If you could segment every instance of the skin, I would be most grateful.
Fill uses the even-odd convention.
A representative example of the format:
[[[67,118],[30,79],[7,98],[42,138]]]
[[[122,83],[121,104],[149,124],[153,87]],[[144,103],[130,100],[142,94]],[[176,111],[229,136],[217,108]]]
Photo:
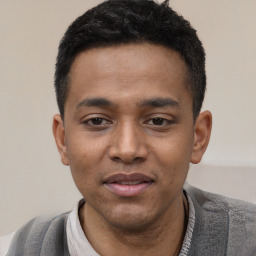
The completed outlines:
[[[184,204],[187,208],[182,189],[189,169],[189,163],[199,163],[208,144],[211,130],[211,113],[207,111],[200,113],[196,120],[193,120],[192,99],[189,84],[186,78],[184,62],[177,52],[163,46],[143,43],[92,49],[82,52],[75,58],[70,71],[70,90],[65,105],[65,116],[63,121],[59,115],[54,115],[53,130],[56,142],[63,164],[70,165],[73,178],[77,187],[85,199],[86,203],[79,212],[81,225],[88,239],[96,251],[101,255],[177,255],[181,247],[186,227]],[[104,182],[109,176],[119,173],[130,174],[137,173],[149,176],[153,181],[143,192],[133,196],[121,196],[114,193],[105,186]]]

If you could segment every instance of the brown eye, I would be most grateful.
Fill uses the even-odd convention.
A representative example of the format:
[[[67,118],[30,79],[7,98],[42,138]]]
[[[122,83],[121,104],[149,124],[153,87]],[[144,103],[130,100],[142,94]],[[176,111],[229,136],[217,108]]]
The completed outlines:
[[[90,118],[86,120],[82,121],[82,124],[89,128],[103,128],[107,127],[112,124],[112,122],[104,118],[100,117],[94,117]]]
[[[101,125],[103,122],[103,118],[92,118],[89,122],[93,125]]]
[[[169,119],[162,117],[154,117],[150,119],[145,122],[145,124],[149,125],[156,128],[167,128],[174,123],[174,120],[173,119]]]
[[[163,124],[165,120],[164,118],[153,118],[152,121],[153,126],[154,125],[159,125],[157,126],[163,125]]]

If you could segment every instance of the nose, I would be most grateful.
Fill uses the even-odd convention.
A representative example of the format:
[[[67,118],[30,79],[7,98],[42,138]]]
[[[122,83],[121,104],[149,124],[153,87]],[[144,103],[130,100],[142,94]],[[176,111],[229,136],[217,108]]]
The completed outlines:
[[[126,122],[126,123],[118,125],[115,130],[111,139],[111,146],[109,150],[109,156],[112,160],[127,163],[141,162],[146,160],[148,156],[148,151],[147,149],[145,136],[138,125]]]

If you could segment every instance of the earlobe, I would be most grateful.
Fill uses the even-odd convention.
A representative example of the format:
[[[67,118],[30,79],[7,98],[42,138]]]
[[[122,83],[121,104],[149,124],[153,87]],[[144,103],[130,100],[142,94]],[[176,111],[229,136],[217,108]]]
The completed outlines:
[[[63,121],[60,115],[58,114],[56,114],[53,118],[53,123],[52,127],[53,133],[58,150],[60,154],[62,163],[65,165],[69,165],[69,161],[67,155],[67,148],[65,140],[65,131]]]
[[[212,116],[210,112],[209,111],[205,111],[200,113],[195,122],[194,129],[194,141],[193,150],[191,158],[191,163],[196,164],[200,162],[204,153],[206,150],[210,139],[212,124]]]

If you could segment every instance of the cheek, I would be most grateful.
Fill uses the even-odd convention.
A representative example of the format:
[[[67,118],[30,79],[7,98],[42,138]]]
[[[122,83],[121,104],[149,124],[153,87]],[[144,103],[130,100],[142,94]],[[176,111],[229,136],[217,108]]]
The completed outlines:
[[[157,158],[158,165],[162,167],[162,175],[170,179],[162,179],[165,181],[170,183],[175,182],[181,181],[183,182],[186,177],[189,167],[193,146],[193,138],[192,133],[187,133],[181,132],[173,136],[166,138],[161,143],[157,143],[155,148],[155,152],[159,152],[154,154]]]
[[[93,137],[89,134],[83,131],[78,131],[80,132],[72,132],[72,136],[69,136],[67,140],[67,152],[68,158],[70,162],[70,165],[72,165],[79,169],[82,168],[89,168],[99,161],[102,157],[103,152],[104,154],[104,147],[105,143],[102,138],[101,140]]]
[[[68,139],[67,154],[69,160],[71,172],[75,182],[77,186],[81,187],[90,187],[92,183],[94,183],[98,180],[97,175],[98,177],[98,171],[95,171],[99,168],[99,164],[103,156],[103,148],[102,143],[98,143],[94,140],[87,137],[75,136]]]

